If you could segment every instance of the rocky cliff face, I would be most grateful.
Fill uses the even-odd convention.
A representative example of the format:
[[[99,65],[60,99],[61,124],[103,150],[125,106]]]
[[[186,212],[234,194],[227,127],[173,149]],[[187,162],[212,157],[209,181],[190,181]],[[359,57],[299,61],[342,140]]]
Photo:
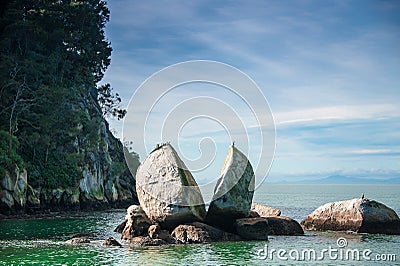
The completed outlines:
[[[90,131],[85,124],[70,125],[75,129],[74,134],[65,131],[67,142],[61,144],[55,149],[81,158],[76,168],[78,176],[74,186],[62,186],[50,188],[43,185],[38,185],[30,182],[30,173],[23,169],[19,169],[16,165],[14,171],[6,171],[5,175],[0,177],[0,214],[7,215],[11,214],[40,212],[47,211],[60,211],[94,209],[119,206],[125,207],[138,202],[135,187],[135,172],[140,163],[138,156],[134,153],[129,153],[119,140],[112,135],[107,122],[103,117],[99,107],[94,97],[83,97],[78,101],[71,103],[66,103],[66,112],[77,112],[84,113],[94,127]],[[124,149],[128,156],[132,174],[128,168],[125,161]],[[53,178],[57,180],[57,175]]]
[[[27,197],[26,198],[28,188],[27,181],[27,173],[25,169],[20,169],[16,166],[13,172],[6,171],[4,177],[0,181],[0,185],[1,189],[0,194],[0,208],[1,212],[5,214],[9,214],[14,212],[22,208],[26,205]]]

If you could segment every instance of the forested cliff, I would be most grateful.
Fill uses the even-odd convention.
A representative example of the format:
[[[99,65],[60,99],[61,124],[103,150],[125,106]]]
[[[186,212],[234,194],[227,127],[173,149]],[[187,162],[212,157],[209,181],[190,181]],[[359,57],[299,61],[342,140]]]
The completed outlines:
[[[119,107],[120,99],[109,84],[98,85],[110,63],[111,45],[105,37],[104,28],[109,19],[109,11],[104,1],[96,0],[77,1],[73,0],[9,0],[1,2],[0,15],[0,213],[5,214],[40,211],[75,210],[90,208],[111,206],[136,202],[135,180],[126,165],[122,143],[114,137],[110,131],[105,116],[122,119],[126,111]],[[139,163],[138,156],[134,153],[129,154],[134,169]]]

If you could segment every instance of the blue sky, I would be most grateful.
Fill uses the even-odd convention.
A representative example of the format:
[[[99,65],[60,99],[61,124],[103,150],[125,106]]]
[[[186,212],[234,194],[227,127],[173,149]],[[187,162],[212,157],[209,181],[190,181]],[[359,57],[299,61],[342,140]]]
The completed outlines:
[[[381,178],[400,176],[400,2],[394,1],[156,1],[113,0],[108,3],[112,17],[107,27],[106,34],[113,47],[112,61],[103,81],[110,82],[123,98],[123,106],[127,106],[132,95],[146,78],[169,65],[189,60],[214,60],[230,64],[250,76],[258,85],[268,101],[274,117],[276,126],[276,144],[275,159],[270,171],[270,180],[294,180],[338,174]],[[115,121],[109,121],[119,137],[122,131],[122,123]],[[189,95],[194,98],[200,89],[186,88]],[[184,136],[194,135],[197,129],[188,127]],[[190,144],[181,151],[195,157],[190,151]],[[198,139],[193,138],[193,147],[198,148]],[[217,161],[218,169],[211,169],[217,173],[223,163]],[[203,131],[200,139],[207,137],[207,132]],[[140,152],[141,159],[145,156],[145,152]]]

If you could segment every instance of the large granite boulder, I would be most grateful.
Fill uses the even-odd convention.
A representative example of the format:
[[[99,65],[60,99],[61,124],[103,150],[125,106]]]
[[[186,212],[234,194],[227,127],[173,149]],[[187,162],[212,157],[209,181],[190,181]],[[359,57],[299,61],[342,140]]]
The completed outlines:
[[[257,216],[258,215],[258,217],[269,217],[279,216],[281,215],[281,211],[278,209],[268,206],[263,205],[256,203],[252,203],[250,212],[253,212],[253,216],[257,217]],[[258,214],[256,215],[254,214]]]
[[[270,235],[289,235],[293,236],[297,235],[301,235],[305,234],[300,224],[295,220],[288,217],[282,216],[274,216],[269,217],[263,217],[268,223],[270,229],[269,234]]]
[[[236,220],[234,225],[234,229],[237,234],[244,239],[249,240],[268,240],[268,236],[270,231],[270,228],[268,222],[265,218],[259,217],[255,217],[257,218],[241,218]]]
[[[328,203],[318,208],[300,223],[307,230],[315,230],[322,231],[326,230],[341,231],[352,231],[360,233],[400,234],[400,220],[395,211],[381,203],[364,198],[355,198],[355,199],[330,203]]]
[[[151,222],[146,215],[140,206],[136,205],[131,205],[127,210],[125,228],[123,229],[121,239],[124,240],[128,241],[134,237],[141,236],[145,236],[148,234],[148,230],[152,223]]]
[[[159,223],[163,227],[172,229],[178,225],[184,223],[203,220],[205,216],[205,205],[200,191],[192,175],[171,145],[167,143],[157,147],[146,157],[137,170],[136,177],[136,188],[138,197],[140,204],[150,220],[154,223]]]
[[[214,194],[207,213],[206,221],[209,223],[225,230],[232,231],[235,220],[239,218],[249,217],[254,192],[255,180],[253,169],[249,161],[245,155],[232,145],[229,150],[222,169],[220,177],[214,190]]]
[[[173,231],[171,235],[175,238],[178,243],[184,244],[199,243],[203,243],[221,241],[232,241],[242,239],[238,236],[230,233],[225,232],[221,230],[206,224],[199,222],[192,222],[194,223],[180,225],[176,227]]]

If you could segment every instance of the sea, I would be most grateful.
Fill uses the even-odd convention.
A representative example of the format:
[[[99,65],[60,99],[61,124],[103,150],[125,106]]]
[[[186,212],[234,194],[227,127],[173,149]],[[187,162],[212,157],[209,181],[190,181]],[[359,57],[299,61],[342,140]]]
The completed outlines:
[[[227,242],[149,247],[132,247],[124,243],[122,248],[102,246],[103,240],[111,236],[120,241],[120,234],[113,232],[114,228],[124,220],[125,210],[121,209],[93,212],[84,212],[68,215],[55,213],[52,217],[37,219],[0,220],[0,265],[400,265],[400,236],[377,234],[357,234],[349,232],[318,232],[306,231],[304,236],[270,236],[268,241],[253,241]],[[390,207],[400,214],[400,184],[273,184],[265,183],[255,192],[254,201],[263,204],[279,208],[284,216],[288,216],[300,222],[315,209],[325,203],[361,197],[362,193],[368,198],[376,200]],[[78,232],[89,232],[97,235],[99,239],[85,245],[77,246],[66,245],[65,241]]]

